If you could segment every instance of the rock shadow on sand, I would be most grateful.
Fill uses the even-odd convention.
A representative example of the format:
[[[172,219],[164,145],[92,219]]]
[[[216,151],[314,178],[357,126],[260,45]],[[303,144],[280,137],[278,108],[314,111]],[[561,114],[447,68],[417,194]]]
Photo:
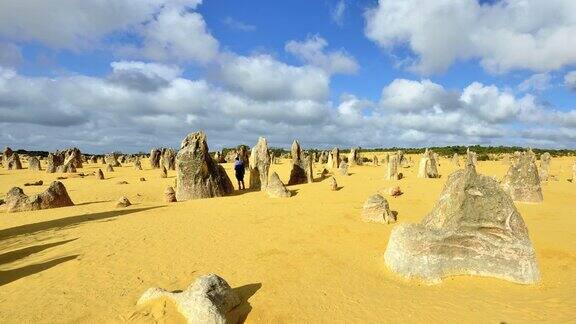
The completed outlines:
[[[246,319],[252,308],[248,300],[262,287],[262,283],[253,283],[255,284],[250,284],[231,289],[236,292],[241,299],[241,303],[235,308],[231,312],[232,317],[238,319],[238,323],[245,323]]]
[[[4,271],[0,271],[0,286],[2,286],[22,278],[38,273],[51,268],[60,264],[66,262],[76,259],[79,255],[73,255],[69,256],[63,257],[40,263],[33,264],[18,268]]]
[[[86,222],[97,221],[127,215],[134,213],[160,208],[165,206],[157,206],[153,207],[115,210],[89,214],[85,214],[46,221],[18,226],[1,230],[0,231],[0,241],[24,234],[28,235],[55,229],[62,229],[77,226]]]

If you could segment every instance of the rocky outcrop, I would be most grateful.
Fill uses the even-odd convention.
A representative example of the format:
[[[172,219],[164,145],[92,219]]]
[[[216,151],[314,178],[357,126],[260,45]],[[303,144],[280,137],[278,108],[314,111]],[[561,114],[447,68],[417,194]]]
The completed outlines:
[[[134,161],[134,168],[137,170],[142,170],[142,167],[141,162],[139,158],[136,158]]]
[[[115,153],[109,153],[111,154],[106,154],[104,158],[105,158],[105,160],[106,164],[110,165],[113,167],[121,167],[121,163],[118,160],[118,155]]]
[[[329,181],[329,186],[331,191],[337,191],[338,189],[338,187],[336,179],[333,177],[331,177]]]
[[[106,171],[109,172],[114,172],[114,169],[112,165],[108,164],[106,168]]]
[[[387,201],[384,197],[379,194],[374,194],[368,198],[365,202],[363,206],[362,215],[362,220],[366,222],[373,222],[384,223],[388,224],[396,221],[396,216],[390,211],[389,205]]]
[[[454,154],[451,161],[452,161],[452,165],[457,168],[461,167],[460,166],[460,162],[459,157],[457,153],[454,153]]]
[[[539,172],[540,180],[543,181],[548,181],[549,179],[550,173],[550,169],[551,155],[547,152],[544,153],[540,155],[540,167]]]
[[[130,206],[131,205],[132,205],[128,198],[124,196],[122,196],[122,198],[121,196],[117,202],[116,207],[117,208],[125,208]]]
[[[424,153],[421,158],[419,168],[418,174],[418,178],[438,178],[439,176],[437,167],[437,163],[433,153],[431,150],[426,149]]]
[[[539,272],[534,252],[525,223],[510,198],[491,177],[477,174],[474,165],[470,164],[465,168],[450,175],[435,207],[419,224],[400,224],[393,229],[386,250],[384,258],[387,265],[391,270],[405,277],[418,277],[428,282],[435,283],[448,276],[467,274],[494,277],[525,284],[536,283],[539,279]]]
[[[387,164],[387,168],[386,172],[385,179],[390,180],[399,180],[400,178],[398,170],[398,155],[391,155],[393,156],[389,156],[389,159]]]
[[[291,193],[286,187],[280,179],[277,173],[273,172],[270,177],[266,191],[269,197],[274,198],[286,198],[291,196]]]
[[[155,169],[160,168],[160,158],[162,153],[160,149],[158,148],[153,148],[150,153],[149,160],[151,167],[151,168]]]
[[[6,170],[18,170],[22,169],[22,164],[19,155],[11,150],[11,149],[7,147],[4,152],[2,162]]]
[[[167,175],[167,170],[165,166],[161,164],[160,178],[167,178],[168,174]]]
[[[307,162],[302,155],[301,147],[298,141],[294,140],[291,148],[292,166],[289,180],[287,185],[293,185],[307,183],[308,179],[307,171],[308,167]]]
[[[185,290],[181,292],[170,292],[161,288],[150,288],[141,296],[137,303],[138,305],[142,305],[159,298],[166,298],[172,300],[176,305],[178,310],[184,317],[188,323],[220,324],[231,323],[236,323],[240,320],[234,315],[233,310],[241,304],[241,300],[237,293],[234,291],[224,279],[214,274],[209,274],[199,278]]]
[[[170,186],[166,188],[164,192],[164,201],[169,203],[178,201],[177,200],[176,198],[176,194],[173,188],[173,187]]]
[[[95,175],[96,175],[96,179],[100,180],[104,180],[104,178],[105,180],[104,175],[101,169],[98,169],[98,170]]]
[[[177,184],[176,193],[176,197],[178,201],[185,201],[191,199],[209,198],[214,197],[224,196],[232,193],[234,189],[230,180],[223,167],[215,162],[210,155],[209,152],[205,133],[203,131],[188,134],[181,144],[180,150],[176,157]]]
[[[328,170],[336,170],[339,166],[341,161],[339,149],[338,148],[334,148],[329,154],[328,158],[327,167]]]
[[[351,148],[349,153],[348,156],[348,165],[352,166],[357,165],[360,160],[357,152],[357,148]]]
[[[250,171],[250,182],[249,187],[253,190],[265,190],[268,184],[268,178],[271,161],[271,157],[266,138],[260,137],[256,145],[252,149],[250,157],[249,169]]]
[[[17,187],[12,188],[6,195],[7,212],[16,212],[36,210],[46,209],[70,206],[74,205],[69,196],[63,183],[55,180],[45,191],[37,195],[27,196],[21,188]]]
[[[525,202],[531,202],[535,203],[544,201],[541,188],[540,179],[533,155],[528,152],[524,152],[518,155],[517,155],[502,182],[502,186],[505,192],[507,192],[514,201]]]
[[[34,171],[41,171],[41,164],[39,159],[33,156],[28,159],[28,169]]]
[[[342,161],[341,161],[338,169],[338,173],[343,176],[347,176],[349,175],[348,170],[348,164],[346,162]]]
[[[169,148],[164,148],[163,150],[162,148],[162,153],[160,159],[160,168],[164,167],[167,170],[175,170],[175,162],[176,154],[173,149]]]
[[[466,156],[466,165],[467,165],[471,164],[475,166],[477,165],[477,156],[476,152],[471,151],[468,147],[467,149]]]

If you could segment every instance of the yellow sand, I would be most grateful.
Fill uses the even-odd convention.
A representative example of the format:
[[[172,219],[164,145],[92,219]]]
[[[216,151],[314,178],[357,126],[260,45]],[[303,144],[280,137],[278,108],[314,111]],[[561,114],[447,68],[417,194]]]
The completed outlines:
[[[147,162],[143,163],[145,171],[135,171],[130,164],[106,175],[106,181],[72,176],[63,180],[76,207],[7,214],[0,206],[0,323],[19,323],[159,321],[174,322],[184,321],[169,302],[158,303],[143,311],[134,304],[148,287],[158,286],[171,290],[183,289],[199,275],[213,272],[222,276],[248,300],[252,309],[245,321],[252,323],[302,323],[463,322],[520,323],[545,321],[555,323],[576,321],[576,185],[566,181],[571,175],[572,158],[553,158],[551,173],[559,178],[544,185],[544,204],[516,204],[528,226],[542,275],[541,284],[526,286],[490,278],[463,276],[447,278],[439,285],[428,286],[417,280],[404,280],[388,270],[382,259],[393,225],[365,223],[360,220],[361,206],[369,195],[398,183],[405,194],[397,198],[388,197],[391,209],[398,212],[399,222],[418,222],[433,206],[449,173],[454,170],[448,160],[441,159],[441,179],[416,179],[418,157],[414,156],[415,166],[402,170],[406,178],[399,181],[383,181],[384,167],[364,166],[352,167],[350,177],[335,176],[342,190],[331,192],[327,181],[290,187],[297,195],[287,199],[271,199],[263,192],[247,192],[228,197],[167,204],[162,201],[164,188],[174,183],[175,171],[169,171],[168,179],[160,179],[159,170],[150,170]],[[12,171],[0,170],[0,194],[31,181],[44,180],[44,187],[24,187],[28,194],[44,190],[59,174],[21,170]],[[501,162],[479,162],[478,171],[501,178],[508,167]],[[272,167],[285,182],[289,173],[289,161]],[[124,194],[135,204],[127,209],[115,209],[116,200]],[[102,165],[87,164],[79,172],[92,172]],[[115,184],[122,179],[130,183],[125,185]],[[231,164],[225,168],[232,177]]]

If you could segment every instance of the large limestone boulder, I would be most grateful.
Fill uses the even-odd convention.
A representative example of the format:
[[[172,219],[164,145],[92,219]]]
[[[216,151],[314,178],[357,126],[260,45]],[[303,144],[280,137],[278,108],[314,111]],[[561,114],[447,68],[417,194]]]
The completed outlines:
[[[141,296],[137,303],[139,305],[143,305],[159,298],[166,298],[172,300],[176,305],[180,313],[184,316],[188,323],[219,324],[232,323],[236,323],[240,320],[233,310],[241,304],[241,300],[237,293],[234,291],[224,279],[214,274],[209,274],[199,278],[184,291],[173,293],[161,288],[150,288]]]
[[[292,144],[291,150],[292,162],[292,167],[289,180],[287,185],[293,185],[307,183],[308,179],[307,171],[308,167],[307,162],[302,155],[301,147],[298,141],[294,140]]]
[[[268,184],[268,178],[271,161],[271,157],[266,138],[260,137],[256,145],[252,149],[250,156],[249,168],[250,170],[250,189],[257,190],[265,190]]]
[[[426,149],[420,160],[418,175],[417,174],[418,178],[438,178],[439,176],[438,172],[436,159],[433,152],[430,150]]]
[[[30,170],[37,171],[41,171],[41,164],[39,160],[34,156],[33,156],[28,159],[28,169]]]
[[[502,182],[503,189],[511,196],[514,201],[525,202],[542,202],[543,198],[540,179],[533,155],[528,152],[524,152],[518,155],[517,155]]]
[[[266,191],[269,197],[274,198],[286,198],[291,196],[291,193],[286,187],[280,179],[277,173],[273,172],[270,177]]]
[[[348,164],[346,162],[342,161],[341,162],[338,169],[338,173],[343,176],[347,176],[349,175],[348,170]]]
[[[26,195],[22,189],[18,187],[12,188],[6,195],[7,212],[15,212],[35,210],[72,206],[74,205],[69,196],[63,183],[55,180],[45,191],[39,194],[30,196]]]
[[[362,220],[366,222],[373,222],[384,223],[388,224],[396,221],[396,216],[390,211],[389,205],[387,201],[382,195],[378,194],[374,194],[368,198],[365,202],[363,206],[362,215]]]
[[[160,164],[161,150],[158,148],[153,148],[150,153],[149,160],[151,167],[151,168],[155,169],[160,168]]]
[[[548,181],[549,177],[550,168],[551,156],[548,152],[546,152],[540,155],[540,167],[539,174],[541,181]]]
[[[230,180],[223,167],[215,162],[210,155],[209,152],[205,133],[201,131],[188,134],[181,144],[180,150],[176,157],[176,168],[177,174],[176,181],[177,185],[176,192],[176,197],[178,201],[185,201],[191,199],[197,199],[224,196],[232,193],[234,189]]]
[[[465,169],[459,170],[450,175],[435,207],[419,224],[402,224],[393,228],[384,257],[387,265],[391,270],[405,277],[418,277],[431,283],[439,283],[443,277],[463,274],[495,277],[525,284],[537,283],[539,279],[539,272],[534,252],[525,223],[510,198],[491,177],[478,174],[473,165],[469,164]]]

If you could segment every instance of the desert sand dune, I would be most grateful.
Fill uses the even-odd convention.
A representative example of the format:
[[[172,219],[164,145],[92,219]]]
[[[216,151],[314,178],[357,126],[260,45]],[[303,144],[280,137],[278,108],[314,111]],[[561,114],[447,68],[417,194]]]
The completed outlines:
[[[105,180],[69,174],[62,180],[75,206],[7,214],[3,204],[0,209],[0,323],[107,322],[152,322],[156,320],[185,322],[170,301],[160,300],[143,308],[135,306],[138,299],[149,287],[162,287],[170,291],[184,289],[197,278],[208,273],[218,273],[239,294],[247,323],[326,323],[330,322],[367,323],[407,322],[467,322],[518,323],[546,321],[556,323],[573,321],[576,314],[576,212],[573,206],[576,199],[576,186],[571,182],[573,158],[554,158],[549,171],[558,181],[550,180],[542,186],[543,203],[515,203],[527,226],[541,273],[540,282],[534,285],[523,285],[492,278],[469,276],[447,277],[439,285],[428,285],[416,279],[406,280],[389,270],[384,262],[384,254],[391,231],[398,223],[418,223],[433,207],[449,174],[455,170],[450,158],[440,158],[439,178],[418,178],[418,156],[411,156],[413,164],[410,168],[397,167],[404,177],[400,180],[385,180],[386,165],[349,165],[349,176],[334,175],[341,190],[331,191],[329,179],[315,179],[315,183],[287,186],[293,193],[291,198],[269,198],[265,191],[236,191],[230,196],[173,203],[165,203],[164,190],[174,185],[176,172],[168,169],[167,178],[161,178],[158,169],[152,169],[147,159],[141,159],[143,170],[136,170],[131,162],[105,172],[102,164],[86,163],[77,171],[87,174],[103,168]],[[43,179],[43,186],[24,187],[27,195],[41,193],[61,174],[28,170],[26,162],[23,170],[0,170],[0,199],[11,187]],[[399,219],[395,224],[366,223],[360,218],[366,198],[378,192],[383,195]],[[477,172],[500,179],[506,174],[508,166],[498,161],[478,161]],[[277,172],[284,184],[290,179],[291,161],[284,159],[270,167],[270,173]],[[115,207],[118,199],[125,195],[133,205],[122,209]],[[388,196],[388,189],[398,184],[404,194],[398,197]],[[222,164],[233,180],[232,164]],[[323,165],[315,164],[315,174],[322,172]],[[384,154],[378,153],[379,160],[384,161]]]

